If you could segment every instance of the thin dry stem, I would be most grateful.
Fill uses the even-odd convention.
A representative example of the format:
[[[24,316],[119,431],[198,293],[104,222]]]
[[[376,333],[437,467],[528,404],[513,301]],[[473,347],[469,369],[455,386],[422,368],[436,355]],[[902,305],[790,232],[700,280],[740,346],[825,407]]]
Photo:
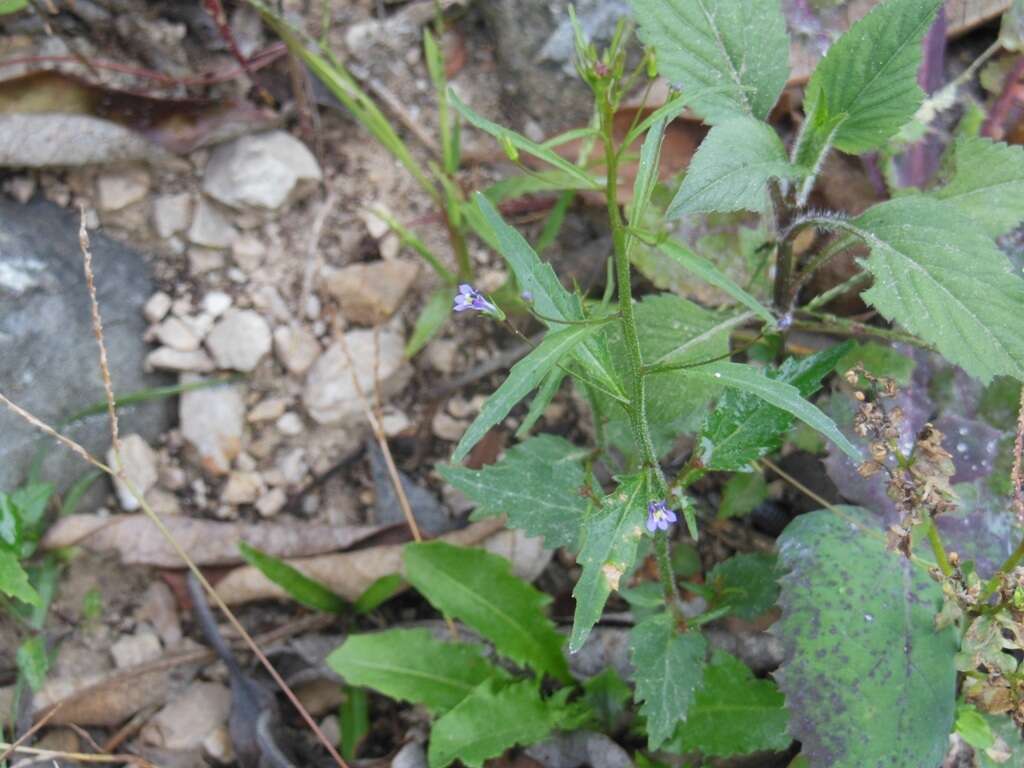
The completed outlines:
[[[128,754],[117,754],[99,755],[95,754],[57,751],[21,746],[0,742],[0,748],[10,749],[12,753],[32,755],[33,759],[13,764],[12,768],[17,768],[23,764],[34,765],[44,760],[65,760],[82,763],[109,764],[129,764],[143,768],[159,768],[152,763],[139,756]]]
[[[4,394],[0,391],[0,402],[12,412],[33,426],[61,443],[78,455],[85,461],[108,474],[115,474],[112,469],[88,452],[82,445],[63,435],[36,417],[7,398]]]
[[[1014,497],[1013,506],[1019,521],[1024,525],[1024,386],[1022,386],[1021,391],[1016,437],[1014,447],[1014,461],[1011,475],[1011,479],[1014,491]]]
[[[336,206],[338,197],[337,193],[334,189],[328,188],[324,201],[317,212],[312,223],[302,283],[299,308],[300,313],[305,313],[309,298],[312,293],[313,280],[319,261],[319,244],[327,218]]]
[[[6,759],[18,748],[24,744],[37,732],[46,725],[47,722],[55,716],[61,707],[56,706],[42,718],[33,725],[12,744],[0,753],[0,764],[3,764]]]

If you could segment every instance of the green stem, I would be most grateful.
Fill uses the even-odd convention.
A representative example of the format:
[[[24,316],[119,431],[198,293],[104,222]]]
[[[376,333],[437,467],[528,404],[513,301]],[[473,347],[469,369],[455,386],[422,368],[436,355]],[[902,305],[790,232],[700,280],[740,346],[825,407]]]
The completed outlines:
[[[686,631],[687,623],[680,606],[678,589],[674,579],[669,548],[669,542],[667,532],[663,531],[658,531],[654,538],[654,548],[664,595],[664,600],[675,618],[680,631]]]
[[[799,320],[794,322],[793,327],[799,329],[848,336],[873,336],[891,341],[902,342],[925,349],[933,349],[930,345],[914,336],[898,331],[869,325],[859,322],[824,313],[801,311],[797,314],[811,316],[811,321]]]
[[[1004,575],[1013,571],[1020,563],[1024,556],[1024,539],[1022,539],[1013,552],[990,579],[986,583],[979,598],[979,603],[985,603],[998,589]]]
[[[835,298],[846,293],[871,278],[870,272],[862,271],[857,273],[850,278],[817,296],[804,307],[802,308],[806,311],[811,312],[825,306]]]
[[[455,255],[458,268],[458,277],[460,281],[472,281],[473,270],[464,234],[460,226],[454,224],[451,220],[451,215],[446,211],[446,217],[449,240]]]
[[[944,576],[949,577],[953,572],[953,570],[934,521],[935,520],[931,520],[928,526],[927,535],[938,565]]]

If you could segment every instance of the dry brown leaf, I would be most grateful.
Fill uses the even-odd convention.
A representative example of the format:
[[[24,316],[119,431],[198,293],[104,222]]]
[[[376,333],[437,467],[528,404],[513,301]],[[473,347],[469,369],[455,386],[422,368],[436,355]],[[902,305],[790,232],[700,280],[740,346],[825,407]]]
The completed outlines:
[[[384,545],[346,553],[340,553],[288,560],[288,564],[309,577],[320,582],[345,599],[354,602],[378,579],[401,571],[403,545]],[[216,586],[216,591],[227,604],[234,605],[269,598],[288,598],[286,591],[268,579],[257,569],[251,566],[241,566],[228,573]],[[493,518],[474,523],[464,529],[441,536],[437,539],[461,546],[475,546],[503,529],[504,518]]]
[[[349,548],[382,531],[387,526],[356,526],[342,527],[326,525],[224,522],[197,519],[181,516],[164,517],[164,522],[175,539],[196,563],[202,566],[231,565],[243,562],[238,550],[239,540],[276,557],[306,557]],[[124,563],[173,568],[184,567],[181,559],[151,521],[143,514],[103,516],[87,514],[62,517],[47,532],[41,544],[44,549],[81,546],[93,551],[117,550]]]

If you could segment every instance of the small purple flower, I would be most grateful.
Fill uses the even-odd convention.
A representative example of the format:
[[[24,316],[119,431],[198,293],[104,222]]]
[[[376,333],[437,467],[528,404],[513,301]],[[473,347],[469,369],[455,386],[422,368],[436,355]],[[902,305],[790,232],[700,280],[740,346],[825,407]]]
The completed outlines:
[[[497,314],[497,307],[469,284],[460,284],[459,290],[454,299],[454,304],[453,308],[455,312],[460,312],[468,310],[474,310],[490,314]]]
[[[665,501],[659,500],[648,503],[648,517],[646,522],[646,526],[649,532],[653,533],[659,529],[664,531],[668,530],[669,526],[677,521],[677,516],[667,505]]]
[[[523,301],[527,303],[533,303],[533,295],[529,290],[524,290],[520,295]]]

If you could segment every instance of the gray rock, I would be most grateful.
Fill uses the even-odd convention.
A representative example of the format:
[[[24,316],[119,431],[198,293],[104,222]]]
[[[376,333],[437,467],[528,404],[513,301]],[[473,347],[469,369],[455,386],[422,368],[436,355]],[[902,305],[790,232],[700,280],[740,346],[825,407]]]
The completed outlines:
[[[23,205],[0,199],[0,361],[0,392],[52,425],[104,397],[78,240],[78,215],[43,201]],[[147,327],[141,310],[155,289],[141,255],[97,233],[91,233],[96,280],[115,392],[122,394],[169,383],[164,377],[144,375],[142,363],[148,350],[142,338]],[[0,489],[10,490],[23,482],[39,442],[39,431],[0,407]],[[173,404],[168,400],[157,400],[120,409],[121,434],[136,433],[152,443],[170,423]],[[84,461],[51,441],[41,476],[64,490],[87,470]],[[63,431],[96,455],[103,456],[111,441],[106,416],[97,414],[68,427]]]
[[[241,449],[244,426],[245,406],[242,389],[237,386],[216,386],[184,392],[180,397],[179,404],[181,434],[198,457],[198,462],[207,473],[214,476],[224,476],[230,469],[231,463],[238,455]],[[182,377],[184,382],[194,381],[195,377],[186,374]]]
[[[253,370],[264,356],[270,351],[272,342],[270,328],[262,316],[251,310],[238,310],[232,309],[225,313],[206,338],[206,344],[220,368],[249,372]]]
[[[205,200],[200,199],[195,211],[191,225],[188,231],[188,239],[193,244],[215,249],[229,247],[237,235],[237,231],[230,221],[212,204]]]
[[[438,535],[454,528],[458,521],[449,515],[444,507],[433,493],[417,484],[402,471],[397,470],[405,494],[418,525],[423,532],[432,535]],[[376,524],[397,524],[406,522],[395,488],[388,471],[384,455],[375,441],[367,440],[367,450],[376,497],[375,504]]]
[[[167,238],[188,228],[191,216],[192,203],[190,193],[185,192],[176,194],[161,195],[154,200],[152,214],[154,227],[158,235],[162,238]]]
[[[101,174],[97,180],[97,190],[100,209],[104,211],[113,211],[120,210],[143,199],[149,191],[150,181],[148,173],[143,168],[127,168]]]
[[[376,325],[390,318],[397,310],[419,274],[418,263],[410,261],[379,261],[370,263],[349,265],[339,270],[328,270],[323,276],[324,289],[338,300],[340,312],[350,322],[362,325]]]

